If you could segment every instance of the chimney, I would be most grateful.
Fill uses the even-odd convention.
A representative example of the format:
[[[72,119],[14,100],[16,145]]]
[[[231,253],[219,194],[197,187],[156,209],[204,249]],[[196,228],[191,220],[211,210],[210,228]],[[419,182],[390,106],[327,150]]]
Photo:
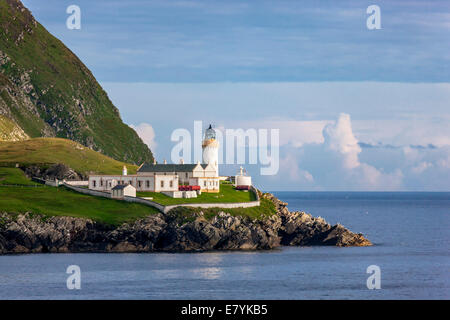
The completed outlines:
[[[127,174],[127,168],[124,164],[122,174],[124,176],[128,175]]]
[[[182,158],[180,158],[180,164],[184,164],[184,159]]]
[[[154,157],[153,164],[156,165],[157,164],[156,159]]]
[[[165,158],[164,160],[164,164],[167,164],[167,162]]]

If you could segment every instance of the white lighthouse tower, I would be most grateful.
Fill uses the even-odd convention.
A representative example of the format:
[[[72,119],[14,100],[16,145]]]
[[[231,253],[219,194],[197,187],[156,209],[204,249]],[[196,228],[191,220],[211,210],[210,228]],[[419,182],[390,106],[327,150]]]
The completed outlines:
[[[218,177],[219,176],[218,167],[218,159],[219,143],[216,139],[216,133],[214,129],[213,130],[211,124],[208,129],[207,129],[205,133],[205,137],[202,144],[202,148],[203,154],[202,152],[203,163],[208,164],[215,166],[216,172],[216,176]]]

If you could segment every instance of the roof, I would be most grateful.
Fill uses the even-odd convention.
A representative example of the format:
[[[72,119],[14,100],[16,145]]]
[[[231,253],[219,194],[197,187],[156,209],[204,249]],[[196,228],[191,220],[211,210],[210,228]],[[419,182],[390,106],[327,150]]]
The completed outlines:
[[[119,184],[117,185],[111,189],[114,190],[121,190],[125,188],[126,187],[130,186],[134,188],[134,187],[128,184]]]
[[[138,172],[192,172],[197,165],[198,164],[149,164],[147,163],[143,165],[138,169]],[[207,164],[201,164],[201,166],[204,170],[207,166]]]

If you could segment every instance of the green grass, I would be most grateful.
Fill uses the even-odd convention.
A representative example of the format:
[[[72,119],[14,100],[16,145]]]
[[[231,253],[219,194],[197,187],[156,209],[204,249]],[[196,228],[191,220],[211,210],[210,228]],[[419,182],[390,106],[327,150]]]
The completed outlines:
[[[113,225],[119,225],[126,222],[130,222],[148,215],[158,213],[157,209],[140,204],[133,203],[105,198],[90,196],[75,192],[64,187],[55,188],[39,184],[35,184],[27,178],[21,170],[17,168],[8,168],[0,167],[0,212],[7,212],[13,214],[29,212],[45,216],[69,216],[83,218],[88,218],[100,222]],[[13,184],[17,184],[22,186],[9,186]]]
[[[34,186],[39,184],[33,182],[26,177],[23,171],[17,168],[10,168],[0,167],[0,185],[13,185]]]
[[[81,194],[67,189],[63,187],[58,188],[45,186],[39,187],[12,187],[0,186],[0,212],[17,213],[22,213],[29,212],[46,216],[68,216],[82,218],[86,218],[112,225],[119,225],[126,222],[130,222],[148,215],[158,213],[157,209],[143,205],[134,203],[130,203],[123,201],[97,197]]]
[[[119,225],[126,222],[130,222],[148,215],[157,213],[158,209],[139,204],[86,195],[72,191],[64,187],[55,188],[38,184],[36,185],[28,179],[20,169],[0,167],[0,212],[7,212],[11,214],[16,214],[28,212],[46,217],[55,216],[67,216],[92,219],[92,220],[112,225]],[[262,199],[259,207],[226,209],[220,208],[197,208],[179,207],[171,210],[170,214],[175,216],[183,222],[192,221],[197,217],[197,212],[203,211],[205,219],[210,219],[222,211],[226,212],[234,216],[241,216],[253,219],[263,219],[276,213],[274,204],[270,200]],[[151,193],[165,199],[195,202],[242,202],[255,200],[253,192],[234,191],[231,184],[222,184],[220,194],[205,193],[196,199],[175,199],[156,193]],[[15,184],[21,186],[9,186]]]
[[[10,142],[0,141],[0,165],[15,165],[16,162],[22,165],[63,163],[80,173],[88,174],[94,172],[100,174],[121,174],[124,163],[108,157],[100,153],[83,146],[76,142],[70,140],[59,138],[36,138],[17,142]],[[126,164],[130,174],[134,174],[138,167],[134,165]]]
[[[254,193],[250,191],[246,192],[233,189],[235,188],[231,184],[221,183],[219,193],[206,193],[204,192],[196,198],[173,198],[168,196],[161,193],[153,192],[137,192],[137,197],[151,197],[154,199],[152,201],[165,205],[183,204],[192,203],[228,203],[247,202],[256,200]]]
[[[260,206],[247,208],[206,208],[180,207],[175,208],[171,210],[168,214],[173,216],[177,218],[180,223],[184,223],[188,222],[193,221],[198,217],[198,212],[202,211],[204,215],[203,216],[205,219],[210,220],[221,212],[227,213],[233,216],[237,216],[246,217],[252,219],[263,220],[271,216],[276,214],[276,209],[274,204],[270,200],[264,199],[260,199]]]

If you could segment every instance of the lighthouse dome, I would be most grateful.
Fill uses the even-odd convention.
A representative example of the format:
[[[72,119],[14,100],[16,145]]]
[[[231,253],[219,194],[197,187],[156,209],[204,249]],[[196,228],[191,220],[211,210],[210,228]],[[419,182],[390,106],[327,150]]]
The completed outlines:
[[[216,139],[216,133],[214,129],[213,130],[212,125],[209,125],[209,128],[206,130],[205,135],[205,140]]]

